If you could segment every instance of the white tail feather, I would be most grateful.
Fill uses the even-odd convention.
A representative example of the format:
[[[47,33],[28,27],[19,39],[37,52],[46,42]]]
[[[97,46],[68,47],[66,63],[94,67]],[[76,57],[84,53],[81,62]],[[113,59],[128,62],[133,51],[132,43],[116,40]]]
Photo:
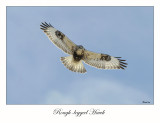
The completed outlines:
[[[61,60],[64,65],[65,66],[70,70],[76,72],[85,73],[86,72],[86,68],[85,70],[83,63],[82,64],[82,60],[78,61],[75,61],[72,55],[71,56],[63,57],[61,57]]]

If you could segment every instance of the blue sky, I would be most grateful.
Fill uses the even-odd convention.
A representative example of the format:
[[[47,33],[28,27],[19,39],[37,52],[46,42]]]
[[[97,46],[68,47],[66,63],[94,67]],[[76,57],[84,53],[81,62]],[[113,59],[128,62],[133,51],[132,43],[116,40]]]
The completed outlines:
[[[153,7],[7,7],[7,104],[144,104],[143,101],[148,101],[148,104],[153,104],[153,34]],[[84,64],[84,65],[88,73],[84,74],[75,73],[66,69],[60,60],[60,57],[69,56],[52,44],[44,33],[40,29],[40,24],[45,21],[52,24],[57,29],[61,31],[66,35],[74,42],[78,45],[82,45],[87,49],[95,52],[108,54],[112,56],[121,57],[127,60],[128,66],[126,70],[101,70]]]

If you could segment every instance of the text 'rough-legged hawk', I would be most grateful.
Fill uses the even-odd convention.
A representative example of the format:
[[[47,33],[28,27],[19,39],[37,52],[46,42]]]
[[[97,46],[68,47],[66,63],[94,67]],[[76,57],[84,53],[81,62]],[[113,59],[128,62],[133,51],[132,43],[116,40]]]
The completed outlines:
[[[74,43],[66,36],[61,32],[53,27],[52,25],[45,22],[45,23],[40,24],[41,28],[51,41],[58,47],[66,53],[70,55],[70,56],[65,57],[61,57],[61,60],[65,67],[66,67],[70,70],[75,72],[84,73],[86,72],[86,70],[82,62],[83,61],[87,64],[100,69],[125,69],[123,68],[127,67],[127,63],[123,62],[126,60],[119,59],[122,57],[115,57],[105,54],[100,53],[96,53],[86,50],[83,46],[79,45],[77,45]]]

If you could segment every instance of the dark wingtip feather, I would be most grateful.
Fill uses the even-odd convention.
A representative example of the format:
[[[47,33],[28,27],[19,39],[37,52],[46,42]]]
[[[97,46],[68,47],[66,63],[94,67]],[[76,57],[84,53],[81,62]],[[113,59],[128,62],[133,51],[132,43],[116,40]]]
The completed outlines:
[[[122,62],[122,61],[126,61],[127,60],[123,60],[118,58],[118,60]]]
[[[45,28],[41,28],[39,29],[45,30]]]
[[[123,67],[128,67],[122,64],[119,64]]]
[[[48,28],[49,27],[53,27],[49,22],[49,24],[45,22],[41,22],[41,26],[40,24],[41,28],[40,29],[44,30]]]
[[[119,60],[120,64],[118,65],[120,65],[119,69],[121,69],[125,70],[126,66],[127,68],[128,63],[125,63],[126,60],[119,59],[122,57],[114,57],[117,58]]]
[[[121,69],[125,70],[121,65],[120,68]]]
[[[119,62],[125,65],[128,65],[128,63],[123,62]]]

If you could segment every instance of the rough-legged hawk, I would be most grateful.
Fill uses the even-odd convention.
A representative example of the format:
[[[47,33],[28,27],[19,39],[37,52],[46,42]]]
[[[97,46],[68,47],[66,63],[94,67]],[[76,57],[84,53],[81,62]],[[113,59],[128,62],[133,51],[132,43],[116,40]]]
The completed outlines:
[[[45,21],[45,23],[40,24],[41,28],[48,37],[55,45],[61,49],[66,53],[70,55],[70,56],[65,57],[61,57],[61,60],[64,65],[65,66],[70,70],[75,72],[84,73],[86,72],[86,70],[82,62],[83,61],[87,64],[100,69],[125,69],[123,68],[127,67],[127,63],[123,62],[126,60],[119,59],[122,57],[114,57],[107,54],[97,53],[92,52],[87,50],[82,46],[81,45],[77,45],[74,43],[66,36],[61,32],[53,27],[51,24],[47,24]]]

